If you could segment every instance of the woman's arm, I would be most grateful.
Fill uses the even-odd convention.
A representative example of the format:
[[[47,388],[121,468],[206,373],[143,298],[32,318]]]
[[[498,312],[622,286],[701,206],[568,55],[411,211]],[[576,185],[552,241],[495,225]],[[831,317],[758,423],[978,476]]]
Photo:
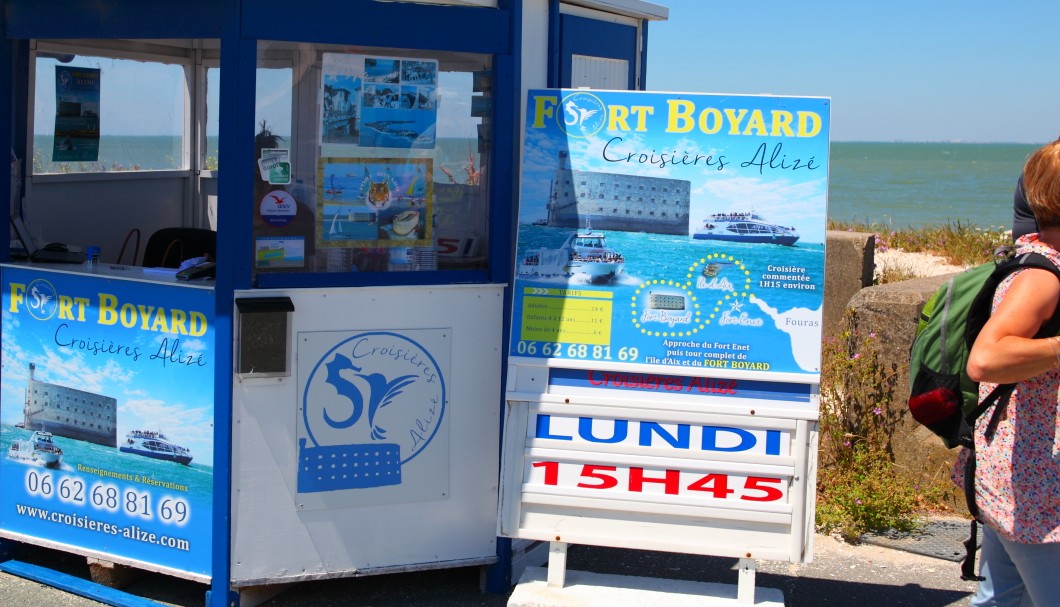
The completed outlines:
[[[1060,298],[1060,282],[1047,270],[1029,268],[1016,275],[1009,289],[981,331],[970,352],[967,371],[973,381],[997,383],[1013,383],[1027,379],[1060,366],[1060,340],[1051,338],[1033,339],[1034,334],[1053,316]]]

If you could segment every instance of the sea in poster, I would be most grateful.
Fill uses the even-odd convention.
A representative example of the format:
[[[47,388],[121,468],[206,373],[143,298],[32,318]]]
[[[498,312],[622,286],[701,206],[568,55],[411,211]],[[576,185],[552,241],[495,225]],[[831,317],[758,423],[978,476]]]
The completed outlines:
[[[116,562],[141,562],[202,577],[210,576],[213,518],[213,366],[212,290],[118,280],[54,271],[7,268],[2,272],[3,374],[0,378],[0,532],[71,546]],[[62,452],[59,461],[48,462],[46,453],[29,449],[33,433],[42,430],[53,434],[53,442]],[[166,451],[162,438],[189,451],[169,447],[170,460],[156,458]]]
[[[510,355],[515,356],[614,363],[641,363],[665,367],[792,374],[819,374],[828,173],[828,99],[558,90],[531,91],[528,98]]]

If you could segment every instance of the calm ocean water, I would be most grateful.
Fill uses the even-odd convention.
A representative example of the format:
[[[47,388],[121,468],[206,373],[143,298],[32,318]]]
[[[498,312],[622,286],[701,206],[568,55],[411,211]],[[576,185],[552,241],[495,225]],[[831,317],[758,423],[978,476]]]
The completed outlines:
[[[942,225],[959,221],[962,225],[1011,228],[1013,191],[1024,161],[1038,145],[1026,144],[913,143],[862,143],[845,142],[831,144],[828,218],[833,220],[883,224],[898,227]]]
[[[883,224],[898,227],[940,225],[954,222],[983,227],[1010,227],[1012,193],[1023,162],[1037,146],[1031,144],[893,143],[833,142],[831,146],[828,218],[833,220]],[[105,137],[101,140],[99,164],[111,171],[114,167],[152,169],[175,168],[180,147],[174,137],[147,137]],[[462,165],[468,153],[467,139],[442,139],[438,141],[439,153],[448,169],[459,177],[463,176]],[[52,137],[37,135],[35,163],[46,166],[46,170],[60,170],[46,165],[51,153]],[[216,157],[217,139],[208,140],[208,156]],[[435,179],[446,179],[436,171]]]

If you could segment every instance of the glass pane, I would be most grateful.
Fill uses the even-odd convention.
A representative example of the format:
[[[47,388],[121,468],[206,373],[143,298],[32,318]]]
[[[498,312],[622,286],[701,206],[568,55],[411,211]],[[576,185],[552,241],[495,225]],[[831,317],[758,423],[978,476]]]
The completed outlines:
[[[34,127],[32,172],[36,174],[59,173],[92,173],[121,171],[168,170],[185,168],[185,116],[186,82],[184,65],[80,55],[52,55],[37,57],[35,68]]]
[[[255,144],[255,267],[258,272],[414,272],[486,268],[488,209],[486,172],[489,143],[489,56],[403,49],[356,49],[338,46],[260,42]],[[294,65],[290,81],[274,77],[266,67],[281,61]]]
[[[206,73],[206,137],[203,167],[208,170],[218,170],[219,110],[220,82],[220,67],[208,67]]]

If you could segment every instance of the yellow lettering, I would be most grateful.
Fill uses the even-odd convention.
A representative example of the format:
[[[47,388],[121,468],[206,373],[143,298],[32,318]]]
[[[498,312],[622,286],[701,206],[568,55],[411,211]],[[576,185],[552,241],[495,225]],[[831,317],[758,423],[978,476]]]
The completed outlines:
[[[25,285],[20,283],[11,283],[11,287],[9,312],[16,313],[18,311],[20,304],[24,303],[24,299]]]
[[[699,127],[702,132],[706,134],[717,134],[721,129],[724,122],[722,114],[717,108],[708,108],[700,114],[699,123]]]
[[[73,320],[73,311],[72,313],[73,302],[72,298],[68,296],[59,296],[58,301],[58,318],[61,319]]]
[[[691,131],[695,125],[692,115],[694,109],[694,105],[691,101],[671,99],[666,101],[669,108],[666,132],[671,132],[682,133]]]
[[[636,126],[634,130],[639,132],[643,132],[647,130],[646,122],[647,116],[654,114],[654,107],[648,106],[631,106],[630,110],[636,117]]]
[[[745,131],[744,132],[745,136],[751,134],[753,130],[755,135],[766,136],[768,131],[765,125],[764,117],[762,111],[757,109],[752,112]]]
[[[734,135],[740,135],[740,125],[743,119],[747,115],[747,110],[745,109],[736,110],[732,108],[726,108],[724,112],[730,123],[729,134]]]
[[[137,317],[136,307],[132,304],[128,303],[122,305],[119,312],[119,319],[122,325],[128,328],[132,328],[136,325]]]
[[[782,136],[793,137],[794,134],[791,128],[791,123],[793,119],[791,112],[782,110],[772,110],[772,129],[770,135],[775,137]]]
[[[631,131],[626,120],[629,115],[629,110],[624,106],[613,104],[608,107],[608,130],[612,130]]]
[[[149,330],[149,326],[148,322],[151,312],[155,308],[152,306],[146,306],[139,303],[136,307],[140,321],[140,328],[144,330]]]
[[[146,330],[165,332],[169,332],[165,310],[164,308],[159,308],[147,307],[147,312],[144,318],[143,327]],[[149,323],[149,319],[148,314],[153,316],[153,321]],[[144,314],[144,306],[140,306],[141,314]]]
[[[81,297],[77,297],[72,300],[77,304],[78,310],[76,321],[83,322],[85,321],[85,309],[89,303],[88,298]]]
[[[205,315],[199,312],[192,311],[190,314],[189,330],[188,335],[197,337],[205,334],[207,329],[207,324]]]
[[[173,309],[171,313],[170,331],[174,333],[187,335],[188,331],[186,324],[187,315],[183,310]]]
[[[117,299],[115,296],[99,293],[100,310],[98,323],[105,325],[112,325],[116,323],[118,318],[116,313]]]
[[[797,112],[798,118],[798,137],[814,137],[819,133],[822,127],[820,116],[817,113],[801,111]]]
[[[535,98],[534,121],[530,128],[545,128],[544,120],[547,116],[550,118],[554,116],[554,109],[558,102],[558,98],[554,96],[539,96]]]

